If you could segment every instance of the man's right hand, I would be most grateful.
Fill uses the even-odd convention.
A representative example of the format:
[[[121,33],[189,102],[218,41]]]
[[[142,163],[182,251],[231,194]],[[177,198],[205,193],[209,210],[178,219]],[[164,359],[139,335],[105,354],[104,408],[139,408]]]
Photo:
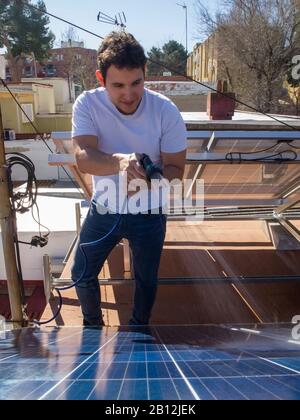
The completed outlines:
[[[136,154],[129,154],[131,155],[123,154],[114,154],[116,155],[112,155],[119,160],[120,172],[126,172],[128,177],[128,182],[129,184],[132,180],[139,179],[147,181],[146,174],[144,170],[139,162],[137,157]]]

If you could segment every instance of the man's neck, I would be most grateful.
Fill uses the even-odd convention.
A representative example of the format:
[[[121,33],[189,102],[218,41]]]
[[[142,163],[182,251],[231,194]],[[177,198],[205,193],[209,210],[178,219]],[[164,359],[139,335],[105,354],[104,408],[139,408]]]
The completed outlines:
[[[126,113],[122,111],[122,110],[117,107],[116,107],[121,114],[126,116],[130,116],[135,114],[139,108],[142,101],[142,98],[134,112],[130,113]]]

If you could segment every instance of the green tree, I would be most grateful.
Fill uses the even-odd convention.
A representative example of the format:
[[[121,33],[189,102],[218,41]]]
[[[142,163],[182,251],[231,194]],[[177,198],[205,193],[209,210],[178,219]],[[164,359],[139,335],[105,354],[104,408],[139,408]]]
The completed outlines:
[[[186,69],[187,57],[185,47],[181,44],[176,41],[172,40],[163,46],[162,50],[163,54],[163,61],[166,65],[166,66],[170,71],[174,70],[174,75],[176,75],[176,72],[186,75]]]
[[[7,56],[11,70],[13,80],[17,81],[21,78],[18,69],[18,60],[25,55],[32,55],[37,60],[41,60],[47,56],[48,50],[52,48],[55,37],[48,27],[50,21],[48,17],[31,6],[33,5],[31,0],[1,0],[0,11],[0,47],[5,47],[7,50]],[[36,6],[42,11],[47,11],[43,0],[38,0]]]
[[[176,75],[178,73],[186,75],[186,66],[187,58],[185,49],[183,45],[174,40],[172,40],[167,43],[163,45],[162,49],[154,47],[151,49],[148,55],[149,58],[148,63],[148,76],[161,76],[164,72],[169,71]],[[163,65],[158,64],[162,63]]]
[[[162,52],[159,48],[155,47],[154,47],[149,51],[148,55],[149,61],[148,59],[147,68],[147,72],[148,76],[162,76],[163,72],[163,68],[159,64],[155,64],[160,62],[163,60],[162,56]]]

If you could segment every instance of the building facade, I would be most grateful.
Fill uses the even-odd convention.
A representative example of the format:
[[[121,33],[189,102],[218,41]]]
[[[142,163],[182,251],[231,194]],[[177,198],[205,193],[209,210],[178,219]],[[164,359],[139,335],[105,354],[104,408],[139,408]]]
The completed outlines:
[[[189,55],[187,65],[187,75],[195,80],[200,82],[212,84],[216,83],[219,78],[218,53],[218,35],[213,33],[205,42],[196,44],[193,50],[193,52]]]
[[[71,112],[57,112],[56,98],[54,86],[46,83],[33,82],[29,82],[9,85],[11,91],[17,99],[29,118],[29,120],[20,109],[8,91],[4,87],[0,87],[0,106],[2,118],[2,123],[4,132],[12,132],[16,138],[35,138],[36,134],[31,124],[31,121],[40,133],[50,133],[53,131],[69,131],[71,128]]]
[[[62,42],[61,48],[50,49],[48,58],[40,62],[33,55],[21,57],[17,63],[18,80],[12,80],[12,74],[8,61],[5,65],[5,77],[7,81],[20,82],[22,78],[50,78],[54,77],[63,78],[75,82],[76,88],[76,97],[84,89],[93,88],[92,84],[95,83],[95,72],[97,69],[97,51],[84,48],[84,43],[71,42]]]

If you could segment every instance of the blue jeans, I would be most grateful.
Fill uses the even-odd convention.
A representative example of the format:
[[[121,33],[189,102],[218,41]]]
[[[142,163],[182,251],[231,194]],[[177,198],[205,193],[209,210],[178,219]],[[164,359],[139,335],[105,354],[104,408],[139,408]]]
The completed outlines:
[[[117,229],[98,246],[90,248],[86,251],[87,257],[87,268],[83,278],[76,287],[77,293],[81,306],[85,324],[92,325],[101,325],[102,320],[101,305],[101,295],[98,277],[101,270],[110,253],[123,238],[128,240],[132,253],[134,274],[136,283],[133,314],[129,324],[134,325],[148,325],[150,320],[153,306],[156,298],[158,279],[158,273],[166,232],[167,217],[162,214],[143,214],[133,215],[122,215]],[[84,270],[84,257],[79,249],[79,245],[96,241],[103,237],[110,231],[120,218],[120,214],[112,214],[100,215],[97,211],[96,206],[92,204],[82,229],[72,270],[72,280],[75,282],[81,278]]]

